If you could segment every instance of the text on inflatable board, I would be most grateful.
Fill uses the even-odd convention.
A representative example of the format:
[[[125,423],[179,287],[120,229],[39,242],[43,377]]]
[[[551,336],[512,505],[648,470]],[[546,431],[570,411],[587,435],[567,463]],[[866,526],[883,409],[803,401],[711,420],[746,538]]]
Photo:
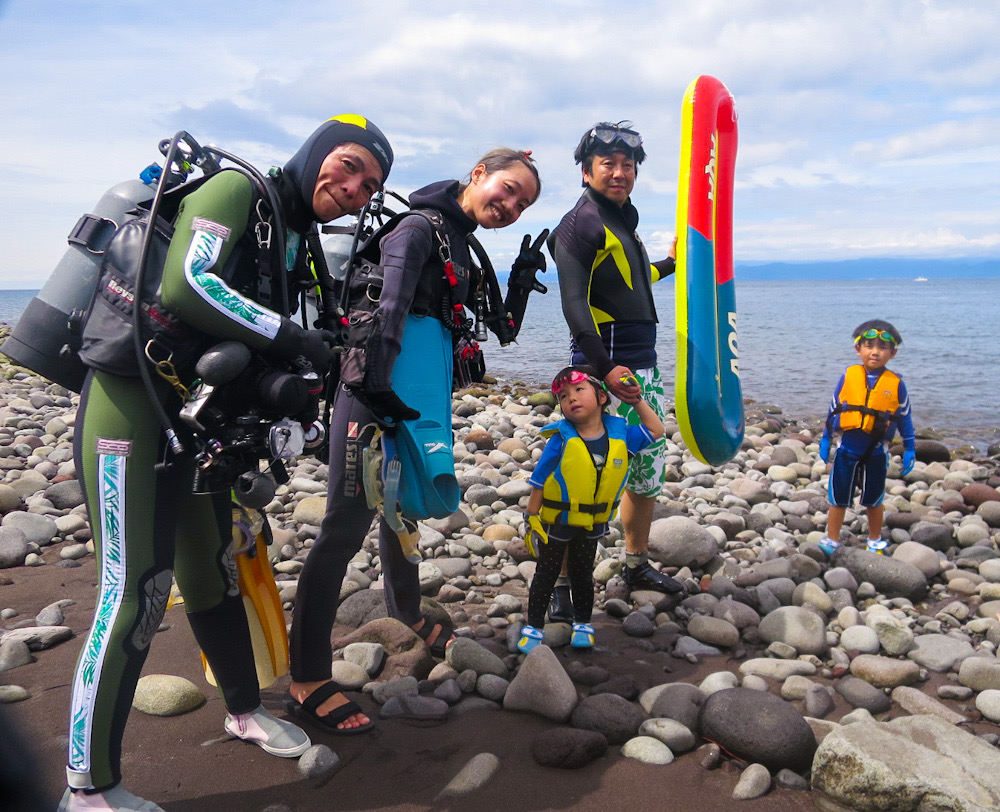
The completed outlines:
[[[716,173],[717,157],[717,148],[718,138],[717,133],[712,133],[711,138],[711,146],[708,163],[704,166],[704,172],[708,177],[709,184],[708,193],[708,201],[714,201],[714,193]]]
[[[729,334],[727,344],[733,356],[730,361],[731,371],[735,376],[739,377],[737,337],[737,314],[730,310],[727,321],[732,330]]]

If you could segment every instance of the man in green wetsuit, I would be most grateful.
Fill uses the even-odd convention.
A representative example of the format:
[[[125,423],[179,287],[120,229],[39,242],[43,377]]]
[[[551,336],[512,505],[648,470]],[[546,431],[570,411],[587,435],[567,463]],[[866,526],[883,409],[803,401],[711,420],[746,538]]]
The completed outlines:
[[[584,193],[552,233],[547,244],[557,267],[564,316],[571,330],[572,363],[593,366],[611,394],[620,401],[617,412],[633,426],[640,422],[633,405],[641,398],[664,420],[663,383],[656,365],[656,315],[651,285],[674,272],[673,257],[652,265],[636,232],[638,214],[630,199],[639,166],[645,157],[641,136],[628,125],[602,122],[585,132],[574,153],[575,163],[581,164]],[[663,487],[665,439],[661,438],[633,458],[620,509],[626,539],[626,565],[623,576],[628,587],[675,593],[683,590],[681,583],[657,571],[648,562],[647,549],[655,499]],[[554,621],[572,615],[568,586],[561,582],[556,588],[548,615]]]
[[[100,588],[93,626],[81,651],[73,684],[66,791],[60,810],[160,810],[159,806],[130,794],[121,784],[121,743],[136,684],[151,641],[163,617],[173,572],[181,589],[192,630],[215,675],[227,709],[225,731],[280,757],[300,756],[310,745],[309,737],[294,724],[275,718],[261,706],[249,631],[230,549],[232,517],[229,493],[193,494],[194,461],[184,457],[164,467],[166,439],[149,394],[134,370],[112,362],[114,342],[132,329],[129,313],[118,323],[89,320],[80,357],[91,367],[82,393],[75,459],[88,506],[100,568]],[[271,225],[287,227],[285,261],[270,262],[271,253],[257,250],[261,210],[252,181],[243,172],[224,169],[183,199],[162,272],[161,297],[166,313],[143,307],[161,325],[183,325],[200,348],[224,339],[238,340],[269,362],[328,370],[332,352],[322,332],[303,329],[284,313],[259,303],[266,290],[277,301],[295,301],[292,282],[301,279],[309,260],[305,238],[316,225],[362,208],[383,183],[392,162],[392,150],[380,130],[361,116],[332,118],[317,129],[281,171],[269,178],[279,210],[273,213]],[[128,303],[128,292],[106,264],[97,291],[104,304]],[[182,404],[170,386],[155,376],[158,401],[175,416]],[[194,377],[191,363],[178,365],[177,374],[186,383]]]

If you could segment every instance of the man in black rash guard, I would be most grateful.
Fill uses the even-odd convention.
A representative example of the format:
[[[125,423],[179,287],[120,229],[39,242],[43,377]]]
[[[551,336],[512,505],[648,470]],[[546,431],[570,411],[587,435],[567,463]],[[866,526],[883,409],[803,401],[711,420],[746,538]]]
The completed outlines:
[[[617,412],[633,425],[640,422],[633,406],[642,396],[664,420],[663,384],[656,366],[656,315],[651,284],[674,273],[673,247],[668,258],[652,265],[636,232],[638,213],[629,198],[636,179],[637,167],[645,158],[641,136],[625,122],[616,125],[603,122],[586,131],[573,156],[582,169],[584,193],[552,233],[547,244],[557,266],[563,311],[571,333],[572,363],[593,365],[610,393],[621,402]],[[683,591],[681,583],[657,571],[648,562],[647,549],[655,499],[664,485],[664,437],[634,457],[620,508],[626,543],[625,583],[632,589],[650,589],[671,593]],[[572,614],[568,583],[559,580],[548,615],[554,622]]]

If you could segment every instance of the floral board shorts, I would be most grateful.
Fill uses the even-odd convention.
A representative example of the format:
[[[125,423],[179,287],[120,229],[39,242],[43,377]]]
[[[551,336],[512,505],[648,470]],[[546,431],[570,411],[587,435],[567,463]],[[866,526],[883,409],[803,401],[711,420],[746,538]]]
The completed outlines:
[[[630,465],[626,488],[639,496],[652,497],[659,495],[665,482],[665,459],[666,437],[662,436],[632,458]],[[640,385],[643,398],[662,421],[666,422],[663,381],[657,368],[634,370]],[[612,398],[612,406],[618,415],[624,418],[629,425],[641,425],[641,421],[634,407]]]

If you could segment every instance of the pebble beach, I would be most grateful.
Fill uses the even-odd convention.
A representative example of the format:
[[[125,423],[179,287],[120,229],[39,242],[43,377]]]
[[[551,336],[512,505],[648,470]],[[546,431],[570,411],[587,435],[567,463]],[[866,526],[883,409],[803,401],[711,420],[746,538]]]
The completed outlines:
[[[527,480],[545,442],[537,431],[559,416],[551,395],[507,379],[456,393],[453,403],[456,473],[464,497],[456,515],[420,524],[420,575],[426,615],[453,621],[458,637],[441,663],[409,628],[387,617],[374,532],[354,559],[342,586],[333,676],[351,690],[379,728],[366,736],[343,738],[308,729],[314,746],[298,760],[281,761],[223,735],[221,699],[204,679],[179,594],[153,642],[126,735],[124,768],[127,788],[173,812],[213,809],[276,812],[335,809],[606,809],[610,807],[776,810],[996,810],[1000,806],[1000,444],[954,448],[918,428],[917,464],[904,478],[897,457],[890,467],[886,501],[886,555],[867,553],[864,510],[848,511],[840,550],[830,559],[818,547],[826,522],[826,472],[816,452],[823,419],[789,419],[777,405],[747,404],[746,438],[735,460],[714,469],[689,455],[671,415],[668,424],[668,482],[659,498],[650,537],[650,560],[687,588],[681,596],[628,591],[620,575],[625,560],[621,526],[615,521],[594,565],[596,648],[570,649],[568,625],[549,624],[544,644],[525,657],[515,649],[534,565],[523,541]],[[78,397],[0,358],[0,730],[22,745],[28,785],[42,808],[54,809],[62,790],[69,688],[75,659],[90,623],[98,579],[90,529],[73,463],[72,442]],[[275,535],[269,553],[286,616],[295,602],[296,580],[324,512],[327,470],[324,462],[301,456],[266,511]],[[263,691],[266,706],[282,714],[288,676]]]

